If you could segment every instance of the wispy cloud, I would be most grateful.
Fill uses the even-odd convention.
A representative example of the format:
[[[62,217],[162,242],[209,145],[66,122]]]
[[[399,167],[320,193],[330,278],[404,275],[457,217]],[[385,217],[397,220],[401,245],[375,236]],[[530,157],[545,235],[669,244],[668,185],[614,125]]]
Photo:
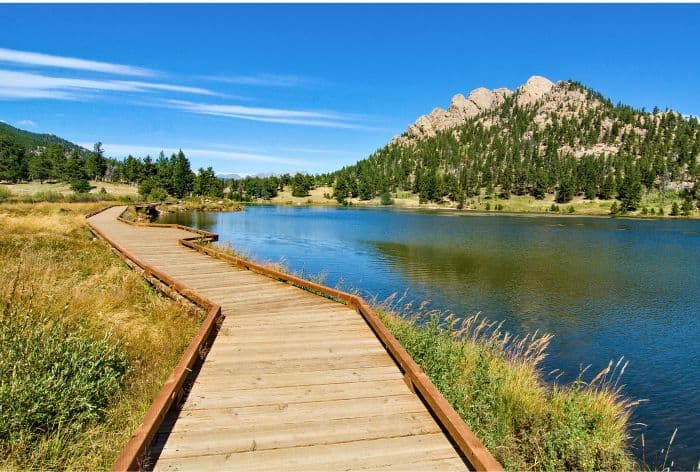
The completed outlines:
[[[20,120],[16,123],[20,126],[36,127],[36,122],[33,121],[28,119],[22,119],[24,120]]]
[[[49,67],[107,73],[111,74],[120,75],[144,77],[153,77],[159,75],[156,71],[150,69],[129,65],[119,64],[76,58],[44,54],[40,53],[0,48],[0,62],[20,64],[34,66]]]
[[[73,99],[77,98],[76,92],[82,90],[143,93],[152,90],[175,92],[204,95],[215,95],[214,92],[201,88],[152,82],[113,80],[101,80],[77,78],[56,77],[27,72],[20,72],[0,69],[0,97],[11,98],[44,98]]]
[[[193,158],[207,160],[233,161],[240,162],[257,162],[272,163],[293,166],[302,166],[310,164],[311,162],[301,159],[250,152],[223,151],[217,149],[195,148],[182,147],[183,152],[191,159]],[[178,151],[178,149],[167,147],[146,146],[135,144],[125,144],[103,143],[106,154],[116,157],[123,157],[129,155],[144,157],[146,155],[156,156],[162,151],[168,155]],[[79,144],[87,147],[92,146],[87,143]]]
[[[256,75],[215,76],[203,76],[202,79],[224,83],[240,85],[276,87],[292,87],[306,85],[316,82],[315,80],[305,77],[290,75],[258,74]]]
[[[254,107],[239,105],[201,103],[179,100],[165,100],[163,104],[169,107],[197,114],[220,116],[239,119],[264,122],[336,128],[350,128],[367,129],[367,126],[353,122],[361,118],[356,115],[346,114],[335,112],[300,110]]]

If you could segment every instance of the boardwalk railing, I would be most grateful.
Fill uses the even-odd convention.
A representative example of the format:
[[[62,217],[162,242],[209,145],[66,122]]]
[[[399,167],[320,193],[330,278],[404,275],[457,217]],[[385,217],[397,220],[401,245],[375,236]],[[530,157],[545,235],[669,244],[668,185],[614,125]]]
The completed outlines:
[[[338,290],[240,258],[205,244],[219,239],[217,234],[177,224],[138,223],[124,218],[122,214],[118,219],[127,224],[136,226],[169,227],[190,232],[197,236],[180,239],[179,243],[184,246],[235,265],[329,298],[338,300],[353,308],[361,315],[399,367],[409,388],[419,396],[463,456],[475,471],[499,471],[504,470],[438,390],[423,371],[385,326],[371,307],[359,296]],[[183,385],[191,368],[197,360],[199,352],[208,342],[216,324],[222,318],[220,306],[141,260],[104,234],[87,220],[87,224],[95,234],[110,244],[121,258],[138,266],[146,278],[157,281],[156,287],[180,294],[208,311],[206,319],[139,425],[113,465],[112,470],[131,470],[138,469],[149,445],[171,406],[181,396]]]

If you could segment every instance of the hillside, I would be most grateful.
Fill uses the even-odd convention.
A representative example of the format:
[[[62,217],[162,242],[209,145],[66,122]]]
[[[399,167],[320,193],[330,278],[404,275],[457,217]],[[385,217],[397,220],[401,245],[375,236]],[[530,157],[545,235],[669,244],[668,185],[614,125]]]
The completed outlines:
[[[408,192],[418,195],[421,202],[453,202],[461,208],[468,199],[497,197],[506,200],[512,195],[528,195],[540,200],[553,193],[558,203],[566,203],[578,195],[590,200],[618,198],[623,211],[636,211],[643,195],[653,191],[674,193],[690,203],[698,194],[700,142],[700,125],[695,117],[688,119],[670,110],[648,112],[620,104],[616,105],[598,93],[576,82],[564,81],[553,83],[546,78],[535,76],[515,90],[478,88],[467,96],[456,94],[446,110],[438,108],[419,118],[402,134],[366,159],[333,174],[335,198],[339,201],[354,197],[365,201],[382,194]]]
[[[69,151],[77,150],[82,155],[86,155],[90,151],[69,141],[52,134],[44,133],[45,134],[35,133],[17,128],[0,121],[0,136],[6,136],[12,139],[12,141],[31,151],[36,151],[50,144],[56,144]]]

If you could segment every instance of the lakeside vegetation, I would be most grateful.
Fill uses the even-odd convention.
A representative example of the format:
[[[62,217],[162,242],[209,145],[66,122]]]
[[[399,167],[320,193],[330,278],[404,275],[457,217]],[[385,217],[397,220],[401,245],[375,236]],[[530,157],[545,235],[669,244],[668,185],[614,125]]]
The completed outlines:
[[[0,203],[0,391],[0,469],[107,469],[140,421],[197,329],[203,314],[159,295],[135,272],[127,268],[102,241],[94,239],[84,223],[84,214],[108,205],[104,203]]]
[[[508,470],[631,470],[639,468],[630,451],[629,421],[631,410],[635,403],[624,398],[618,383],[626,365],[612,364],[589,381],[580,378],[570,385],[546,384],[538,365],[545,356],[551,335],[516,336],[502,330],[499,324],[474,316],[459,321],[453,317],[441,320],[436,312],[428,316],[426,321],[417,323],[417,315],[410,318],[400,316],[386,303],[377,307],[380,318],[493,455]]]

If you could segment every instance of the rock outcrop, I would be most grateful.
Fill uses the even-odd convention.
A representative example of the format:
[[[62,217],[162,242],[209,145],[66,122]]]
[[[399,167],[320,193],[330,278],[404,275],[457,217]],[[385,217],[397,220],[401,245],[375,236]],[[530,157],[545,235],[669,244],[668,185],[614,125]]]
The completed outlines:
[[[554,86],[553,82],[546,78],[541,76],[533,76],[528,79],[526,83],[521,86],[517,89],[517,104],[522,107],[532,105],[549,93]]]
[[[466,97],[460,93],[453,96],[450,105],[447,109],[435,108],[431,113],[419,117],[414,124],[410,125],[404,135],[394,137],[391,143],[404,144],[409,144],[415,140],[419,140],[431,137],[440,131],[457,127],[467,120],[476,116],[483,112],[493,109],[501,105],[510,96],[515,92],[507,88],[500,88],[493,90],[482,87],[475,89]],[[517,89],[517,101],[519,105],[524,106],[532,105],[549,93],[554,86],[553,82],[541,76],[533,76],[524,84]]]
[[[494,90],[481,87],[474,90],[466,97],[458,92],[452,99],[450,105],[446,110],[439,108],[434,109],[431,113],[419,117],[414,124],[410,125],[405,135],[394,137],[392,142],[406,144],[416,139],[423,139],[433,136],[439,131],[456,127],[468,119],[476,116],[480,113],[494,108],[502,104],[507,97],[514,93],[505,87]]]

